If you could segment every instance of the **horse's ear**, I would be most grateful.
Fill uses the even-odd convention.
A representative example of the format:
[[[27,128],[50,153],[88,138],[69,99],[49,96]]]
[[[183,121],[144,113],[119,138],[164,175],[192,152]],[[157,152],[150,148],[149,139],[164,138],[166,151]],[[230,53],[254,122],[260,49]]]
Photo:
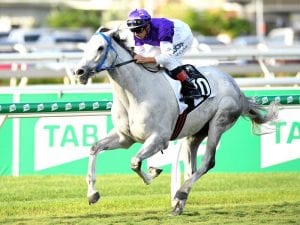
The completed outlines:
[[[119,28],[116,28],[112,29],[106,32],[106,34],[112,37],[117,35],[119,32]]]
[[[95,33],[101,32],[101,29],[104,27],[102,26],[98,28]]]
[[[109,29],[105,27],[101,26],[102,27],[99,27],[97,31],[96,32],[96,33],[101,32],[106,32],[110,30],[111,29]]]

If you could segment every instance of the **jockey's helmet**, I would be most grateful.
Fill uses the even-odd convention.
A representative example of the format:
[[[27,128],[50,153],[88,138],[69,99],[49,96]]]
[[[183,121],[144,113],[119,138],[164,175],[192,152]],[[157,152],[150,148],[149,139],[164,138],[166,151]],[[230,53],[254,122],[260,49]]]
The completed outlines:
[[[131,29],[140,27],[144,27],[150,23],[151,19],[151,17],[149,13],[144,9],[136,9],[132,11],[129,14],[127,22],[127,26]]]

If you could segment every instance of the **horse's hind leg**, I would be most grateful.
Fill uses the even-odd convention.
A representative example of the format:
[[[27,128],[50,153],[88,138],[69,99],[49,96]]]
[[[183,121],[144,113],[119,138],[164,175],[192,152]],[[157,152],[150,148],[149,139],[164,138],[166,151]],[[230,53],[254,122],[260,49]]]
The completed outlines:
[[[187,180],[186,180],[182,186],[177,192],[175,196],[175,201],[177,202],[173,210],[173,214],[177,215],[182,213],[190,191],[194,183],[207,172],[214,167],[215,163],[215,156],[216,148],[222,134],[234,124],[241,112],[238,110],[238,106],[230,104],[229,105],[227,101],[227,108],[224,107],[220,109],[209,123],[208,138],[207,140],[206,151],[202,160],[200,168]]]
[[[204,126],[199,132],[192,136],[182,139],[181,152],[182,158],[183,156],[184,168],[184,178],[185,182],[187,180],[196,172],[197,168],[197,155],[198,149],[203,140],[207,137],[208,127],[208,125]],[[174,198],[175,198],[175,194],[178,190],[179,189],[178,185],[172,185],[171,188],[171,204],[173,208],[175,206],[177,202]],[[175,181],[176,180],[181,178],[173,177],[172,178],[172,183],[174,178]],[[179,163],[178,161],[175,163]]]
[[[99,200],[100,196],[99,192],[97,190],[96,191],[94,186],[96,181],[96,157],[97,155],[100,151],[109,150],[120,148],[129,148],[133,143],[133,141],[125,136],[120,137],[120,135],[114,130],[112,130],[106,137],[100,140],[94,144],[91,148],[89,158],[88,169],[88,173],[86,179],[88,187],[87,195],[89,204],[91,204],[95,203]]]
[[[206,124],[199,132],[192,136],[184,138],[182,142],[182,153],[184,165],[184,180],[188,180],[197,169],[197,155],[198,149],[203,140],[207,137],[208,133],[208,124]]]

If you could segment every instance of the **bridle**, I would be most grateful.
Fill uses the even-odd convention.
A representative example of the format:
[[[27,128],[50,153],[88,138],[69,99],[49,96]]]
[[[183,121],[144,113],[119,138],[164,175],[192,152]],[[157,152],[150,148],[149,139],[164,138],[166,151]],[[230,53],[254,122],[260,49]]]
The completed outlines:
[[[95,72],[100,72],[106,70],[108,70],[109,71],[121,66],[131,63],[136,61],[137,60],[133,59],[123,62],[116,64],[115,64],[118,57],[119,57],[117,52],[113,46],[112,45],[112,38],[109,36],[108,36],[101,32],[98,32],[94,34],[97,35],[101,35],[107,43],[107,46],[105,50],[104,56],[97,66],[95,68]],[[115,54],[115,58],[110,66],[106,65],[105,66],[108,53],[110,50],[114,51],[116,55]]]
[[[100,62],[99,62],[95,68],[95,72],[99,73],[97,72],[106,71],[104,70],[110,71],[114,69],[130,63],[137,62],[135,61],[137,60],[133,59],[116,64],[116,62],[119,57],[118,53],[112,45],[112,39],[110,36],[106,35],[102,32],[96,32],[95,35],[100,35],[103,37],[107,44],[107,46],[105,50],[104,56]],[[112,65],[105,65],[109,51],[111,51],[115,52],[115,58],[111,64]],[[141,64],[143,68],[150,72],[155,73],[160,71],[160,67],[156,70],[151,69],[142,64]],[[133,52],[131,52],[131,55],[133,55]]]

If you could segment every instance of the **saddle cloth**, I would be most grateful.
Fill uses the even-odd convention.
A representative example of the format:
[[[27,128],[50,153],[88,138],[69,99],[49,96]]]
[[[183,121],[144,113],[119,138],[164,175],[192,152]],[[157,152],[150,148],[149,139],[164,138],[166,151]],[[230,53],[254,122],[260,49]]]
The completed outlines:
[[[215,96],[215,92],[214,90],[208,82],[206,78],[194,67],[188,64],[183,66],[183,67],[189,75],[190,77],[194,79],[194,81],[200,92],[202,96],[201,97],[196,99],[192,99],[188,101],[182,101],[181,86],[182,88],[181,82],[177,80],[172,79],[168,74],[164,74],[167,80],[171,86],[173,90],[177,100],[179,110],[179,114],[182,114],[189,106],[189,112],[191,111],[202,103],[205,99],[210,98]]]
[[[183,99],[181,93],[181,84],[179,81],[172,79],[169,75],[165,74],[165,75],[171,86],[175,94],[177,101],[179,109],[179,113],[175,127],[172,134],[170,138],[170,140],[175,140],[180,133],[185,123],[185,121],[189,112],[190,112],[196,108],[203,102],[207,99],[215,96],[215,92],[213,88],[211,88],[211,86],[206,78],[193,66],[188,64],[183,66],[184,70],[188,73],[190,77],[194,79],[195,84],[201,94],[201,97],[196,99],[186,99],[184,102],[180,100]]]

